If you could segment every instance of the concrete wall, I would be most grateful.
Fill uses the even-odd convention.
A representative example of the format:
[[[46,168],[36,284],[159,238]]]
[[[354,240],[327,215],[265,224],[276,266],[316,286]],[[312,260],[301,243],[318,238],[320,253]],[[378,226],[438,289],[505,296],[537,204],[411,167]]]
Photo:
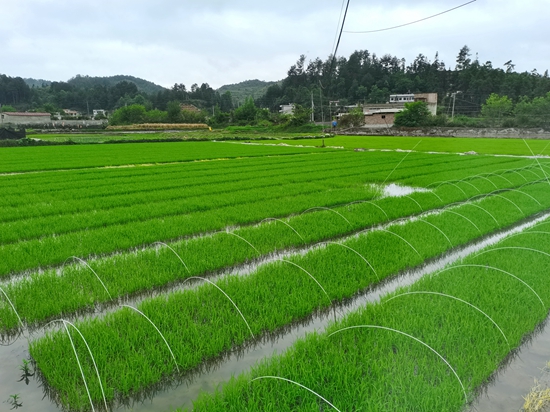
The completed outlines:
[[[35,113],[37,114],[25,113],[20,114],[20,113],[5,112],[0,114],[0,124],[5,125],[15,125],[40,124],[44,124],[50,121],[50,114],[43,114]]]
[[[2,126],[9,126],[17,128],[47,129],[74,129],[97,128],[101,128],[108,125],[108,120],[55,120],[53,121],[49,120],[45,123],[43,119],[39,122],[27,123],[19,122],[21,123],[3,123]]]
[[[505,128],[482,128],[476,129],[439,127],[435,128],[404,129],[379,127],[381,128],[369,127],[360,127],[336,133],[344,135],[360,135],[371,136],[375,135],[388,136],[451,137],[484,138],[514,138],[537,139],[550,139],[550,131],[545,131],[541,129],[527,129]]]

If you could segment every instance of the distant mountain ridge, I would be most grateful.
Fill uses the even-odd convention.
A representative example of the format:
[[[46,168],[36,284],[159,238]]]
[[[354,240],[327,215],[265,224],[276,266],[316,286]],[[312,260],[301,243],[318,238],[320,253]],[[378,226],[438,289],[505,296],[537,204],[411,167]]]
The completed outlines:
[[[23,78],[24,82],[30,87],[38,87],[49,86],[52,82],[48,80],[40,79],[27,78]]]
[[[123,81],[132,82],[137,86],[138,90],[148,94],[155,94],[166,90],[166,88],[149,81],[129,75],[119,75],[103,77],[93,76],[83,76],[78,74],[66,82],[78,88],[92,88],[97,85],[112,87]],[[49,85],[53,82],[51,81],[40,79],[25,78],[24,81],[30,87],[42,87],[42,85]]]
[[[282,83],[282,81],[263,81],[257,79],[249,80],[234,84],[225,85],[216,90],[221,95],[228,91],[231,92],[232,97],[235,102],[243,103],[248,97],[251,97],[257,99],[263,96],[268,88],[273,85]]]
[[[112,87],[123,81],[131,82],[135,84],[140,92],[146,93],[150,95],[167,90],[165,87],[156,84],[147,80],[128,75],[119,75],[103,77],[83,75],[78,74],[65,82],[79,88],[89,89],[98,85]],[[270,86],[277,84],[282,84],[282,81],[262,81],[257,79],[253,79],[233,84],[224,85],[216,90],[220,95],[228,91],[230,91],[234,102],[243,103],[249,97],[256,99],[262,97]],[[23,78],[24,82],[30,87],[39,87],[48,86],[54,82],[50,80],[27,78]]]

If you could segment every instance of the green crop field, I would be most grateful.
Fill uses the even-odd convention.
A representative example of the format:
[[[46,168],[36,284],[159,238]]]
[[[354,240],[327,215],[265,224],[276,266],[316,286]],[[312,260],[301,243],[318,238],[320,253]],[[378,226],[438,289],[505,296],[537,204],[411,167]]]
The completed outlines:
[[[323,136],[322,127],[314,128],[312,132],[307,133],[301,132],[288,132],[259,127],[237,127],[235,126],[224,129],[202,130],[193,130],[177,131],[177,130],[137,132],[111,131],[82,132],[52,133],[28,133],[28,137],[48,142],[85,144],[98,143],[129,142],[152,141],[201,141],[224,140],[245,140],[268,139],[273,140],[307,138],[319,138]]]
[[[550,155],[550,143],[546,140],[525,140],[518,138],[502,139],[480,138],[407,137],[383,136],[337,136],[319,140],[301,139],[285,140],[283,144],[290,145],[320,146],[324,143],[328,147],[341,147],[349,149],[398,150],[414,150],[424,152],[464,153],[473,151],[480,154],[522,155],[526,156],[535,155]],[[266,144],[273,144],[273,141],[265,141]]]
[[[407,139],[335,137],[335,145],[345,149],[314,147],[305,143],[287,146],[225,142],[182,142],[1,148],[0,162],[0,335],[7,342],[26,339],[30,360],[48,401],[68,411],[113,410],[173,383],[191,379],[233,352],[246,350],[320,314],[326,314],[406,273],[485,238],[550,212],[550,163],[546,157],[458,155],[474,139]],[[546,318],[550,305],[550,286],[545,272],[550,254],[549,224],[546,220],[382,297],[381,302],[363,305],[329,324],[325,330],[303,336],[283,354],[264,359],[247,372],[228,381],[216,393],[202,393],[193,405],[197,411],[371,410],[460,411],[473,401],[489,378]],[[544,142],[475,140],[476,152],[527,155],[546,151]],[[408,192],[388,193],[394,185]],[[354,147],[390,150],[354,151]]]

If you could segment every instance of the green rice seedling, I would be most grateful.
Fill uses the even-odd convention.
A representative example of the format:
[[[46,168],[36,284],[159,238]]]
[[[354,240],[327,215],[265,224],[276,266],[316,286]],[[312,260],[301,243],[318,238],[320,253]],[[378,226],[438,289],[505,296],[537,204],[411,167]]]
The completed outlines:
[[[435,295],[444,297],[456,300],[469,306],[481,313],[497,328],[502,335],[508,345],[508,346],[511,351],[511,348],[508,340],[501,328],[488,314],[478,307],[464,300],[448,294],[436,292],[428,291],[413,291],[409,292],[404,292],[397,295],[394,295],[390,298],[385,301],[385,303],[389,302],[400,297],[411,295],[420,294]]]
[[[67,324],[63,320],[63,325],[64,327],[70,342],[71,346],[73,350],[76,361],[81,374],[82,379],[90,404],[92,411],[95,411],[94,403],[91,396],[82,366],[76,349],[73,340],[67,327]]]
[[[23,407],[23,403],[21,402],[20,395],[18,394],[11,394],[6,402],[13,407],[9,408],[11,409],[17,409],[21,407]]]
[[[423,219],[418,219],[418,221],[425,223],[429,225],[435,229],[444,236],[447,241],[452,248],[453,246],[453,245],[451,241],[447,235],[438,227],[432,223],[429,222]]]
[[[393,217],[417,212],[409,199],[381,199],[372,203],[349,205],[336,208],[353,225],[353,229],[338,215],[325,210],[294,217],[288,220],[294,230],[300,230],[301,242],[296,242],[297,232],[282,234],[272,224],[269,230],[252,228],[241,228],[235,233],[247,240],[257,248],[262,254],[286,248],[324,240],[350,233],[359,228],[386,221],[382,215],[372,214],[378,210],[373,208],[371,204],[380,204],[381,209]],[[8,294],[13,297],[18,309],[25,312],[25,322],[34,322],[92,307],[97,303],[106,302],[105,291],[83,278],[78,271],[71,269],[60,277],[53,273],[45,275],[37,274],[16,285],[6,286]],[[171,262],[159,269],[159,261],[163,255],[154,252],[154,260],[151,256],[135,258],[125,257],[91,264],[97,273],[102,273],[102,277],[109,286],[109,293],[114,296],[121,296],[155,288],[186,277]],[[231,251],[223,251],[212,242],[208,261],[204,261],[205,242],[191,250],[184,243],[171,244],[180,256],[194,267],[192,274],[201,274],[256,257],[247,246],[244,248],[234,244],[228,245]],[[429,193],[412,195],[428,208],[439,206],[439,202],[434,202]],[[1,317],[8,320],[12,328],[18,324],[13,312]],[[72,245],[79,241],[79,235],[67,240],[67,245]],[[18,259],[17,255],[9,255],[6,266]],[[74,290],[69,298],[65,292],[59,296],[59,291]],[[105,241],[109,243],[111,236],[105,234]],[[43,297],[58,296],[56,299],[43,299]],[[147,276],[135,276],[136,273],[145,273]],[[40,247],[44,247],[46,243],[40,242]],[[472,204],[476,209],[483,207]],[[319,219],[323,221],[323,225],[318,224]],[[282,229],[289,231],[283,224]],[[6,308],[7,312],[11,312],[11,308]]]
[[[327,151],[327,149],[286,147],[280,146],[250,146],[223,144],[210,142],[165,143],[146,143],[127,145],[91,145],[57,146],[23,148],[3,148],[0,158],[1,169],[2,173],[44,170],[80,169],[90,167],[115,166],[119,165],[182,162],[208,159],[231,158],[248,156],[283,155]]]
[[[167,248],[174,253],[188,273],[190,273],[189,269],[179,254],[170,246],[163,242],[155,242],[154,244],[162,245],[163,246]]]
[[[123,307],[131,309],[135,311],[145,318],[155,329],[159,334],[163,340],[171,355],[174,361],[175,367],[176,365],[176,369],[179,373],[179,367],[173,352],[165,337],[152,320],[141,311],[129,305],[121,305],[121,307]]]
[[[292,265],[298,268],[302,271],[306,273],[319,287],[323,292],[327,298],[329,303],[329,306],[332,302],[332,300],[323,287],[315,277],[309,272],[301,266],[296,263],[289,260],[281,259],[278,260]]]
[[[34,377],[35,373],[31,371],[31,364],[29,360],[23,359],[22,364],[19,368],[21,372],[21,378],[17,381],[19,382],[24,381],[27,386],[30,382],[30,377]]]
[[[471,203],[467,205],[470,206],[475,207],[477,208],[481,210],[482,210],[494,220],[497,225],[501,225],[500,224],[497,220],[495,216],[487,210],[481,206],[477,204]]]
[[[344,332],[348,330],[355,329],[367,328],[378,329],[382,330],[389,331],[400,334],[409,338],[423,345],[436,354],[450,369],[457,379],[462,389],[464,394],[464,398],[466,403],[468,402],[468,396],[466,390],[462,381],[456,371],[442,355],[432,347],[421,340],[411,335],[399,330],[387,327],[374,325],[357,325],[355,326],[349,326],[335,331],[329,334],[328,338],[338,333]]]
[[[340,246],[345,248],[351,251],[360,257],[374,273],[377,279],[377,281],[380,281],[379,275],[378,275],[373,267],[370,263],[364,256],[354,249],[344,244],[335,242],[326,242],[326,244],[331,244]]]
[[[112,301],[112,297],[109,291],[99,276],[93,268],[89,266],[89,264],[85,261],[75,256],[72,256],[65,261],[63,267],[67,261],[71,260],[75,260],[82,264],[92,272],[99,281],[103,287],[107,294],[110,300],[111,299]]]
[[[0,291],[8,302],[9,306],[17,318],[17,320],[22,329],[22,331],[25,327],[18,312],[10,299],[4,290],[0,286]],[[2,323],[6,323],[8,322],[4,322]],[[7,325],[3,325],[4,327]]]
[[[253,248],[255,252],[259,255],[261,255],[261,254],[255,246],[253,245],[247,240],[241,236],[232,232],[227,231],[219,232],[221,233],[226,233],[227,235],[234,236],[240,239],[245,242],[251,247]]]
[[[258,380],[263,379],[274,379],[284,381],[298,386],[312,393],[318,397],[328,404],[334,409],[339,412],[341,412],[339,409],[326,399],[316,392],[304,386],[297,382],[284,378],[276,376],[260,376],[251,380],[251,383]]]
[[[455,211],[447,209],[445,209],[444,212],[447,213],[451,213],[461,217],[467,221],[469,223],[475,227],[477,231],[481,234],[482,233],[478,226],[470,219],[464,215]],[[498,222],[497,223],[498,225]]]
[[[302,214],[315,210],[326,210],[335,213],[343,219],[350,225],[352,225],[351,224],[348,219],[347,219],[337,211],[333,209],[326,207],[312,207],[300,213]]]
[[[219,286],[207,279],[199,277],[191,277],[187,279],[186,280],[186,281],[195,279],[199,279],[211,285],[220,291],[232,304],[238,312],[241,317],[247,326],[253,339],[254,339],[254,335],[247,320],[246,319],[239,308],[227,293],[222,290]]]
[[[276,221],[282,223],[288,227],[303,241],[304,241],[303,237],[287,222],[284,221],[280,219],[274,218],[266,218],[261,221],[260,224],[264,222],[271,221],[271,220]]]
[[[400,235],[397,234],[389,230],[385,229],[382,229],[380,230],[386,233],[391,234],[395,236],[404,242],[420,257],[422,257],[422,256],[418,251],[410,242]]]
[[[449,249],[447,242],[433,242],[433,228],[423,222],[413,220],[409,223],[351,238],[342,243],[366,258],[376,273],[356,254],[343,253],[341,246],[330,245],[287,259],[292,265],[275,262],[259,267],[257,271],[245,277],[225,277],[216,282],[219,289],[208,283],[196,289],[144,301],[140,307],[163,332],[171,345],[178,364],[185,370],[195,368],[202,363],[248,341],[252,335],[258,336],[277,329],[308,316],[314,311],[327,308],[332,301],[347,298],[398,271],[418,264]],[[131,391],[151,385],[174,374],[175,368],[166,363],[157,339],[148,335],[144,325],[123,313],[115,312],[102,319],[82,323],[86,336],[98,336],[96,345],[101,347],[102,368],[109,382],[116,382],[116,396],[127,396]],[[452,244],[460,245],[478,236],[479,232],[471,225],[464,225],[463,217],[452,214],[430,215],[424,219],[447,233]],[[502,199],[486,197],[479,204],[498,210],[501,218],[501,227],[518,220],[517,212]],[[455,210],[468,217],[486,234],[497,228],[482,211],[472,210],[466,205]],[[32,343],[31,352],[38,365],[47,364],[54,354],[51,344],[53,337]],[[513,340],[501,316],[497,317],[483,305],[450,290],[436,290],[468,301],[483,310],[499,324],[512,344]],[[67,367],[58,366],[63,373],[62,379],[50,370],[48,381],[56,388],[73,384],[79,376],[66,374]],[[443,351],[428,340],[399,325],[377,323],[377,325],[400,330],[423,341],[447,357],[449,348]],[[520,194],[509,193],[510,198],[520,202],[529,212],[537,210],[538,206]],[[314,275],[321,288],[311,288],[311,282],[303,276],[296,276],[297,269]],[[320,393],[309,381],[275,373],[262,375],[282,376],[296,381]],[[507,347],[499,350],[499,355],[509,348],[501,334],[497,334],[494,342]],[[490,274],[485,280],[508,286],[509,282]],[[235,311],[235,304],[247,322],[247,326]],[[79,405],[77,396],[67,404]],[[485,327],[483,318],[474,328]],[[132,365],[132,374],[127,376],[128,364]],[[406,319],[405,313],[400,313],[396,319]],[[471,314],[467,311],[457,311],[456,315]],[[357,324],[374,324],[371,319]],[[463,397],[459,392],[458,402],[462,405]],[[100,341],[109,341],[109,346],[101,345]],[[444,393],[453,385],[446,383]],[[543,204],[549,204],[550,200],[547,195]],[[245,249],[250,248],[237,238]],[[490,362],[493,368],[495,358],[491,357]],[[474,268],[457,268],[456,272],[463,270]],[[56,363],[62,358],[56,353]],[[536,191],[538,187],[534,186],[528,190]],[[526,309],[533,310],[530,303]],[[62,343],[55,337],[58,346]],[[334,216],[335,221],[343,220]],[[443,277],[448,271],[437,276]]]
[[[544,245],[545,254],[550,247],[544,233],[526,237],[514,236],[484,250],[493,252],[470,256],[445,269],[425,277],[415,284],[384,297],[380,303],[370,304],[350,314],[343,319],[330,325],[325,332],[309,334],[297,342],[285,353],[262,361],[246,373],[234,378],[213,394],[202,394],[194,404],[194,411],[251,410],[310,410],[320,407],[299,391],[283,385],[257,383],[258,377],[269,376],[298,382],[342,410],[461,411],[474,397],[478,389],[530,332],[547,317],[548,305],[541,311],[539,299],[532,299],[532,290],[518,286],[518,279],[533,285],[540,296],[550,293],[550,285],[546,280],[547,256],[540,254],[526,256],[527,250],[517,249],[513,256],[504,247],[516,245],[529,249],[538,244]],[[516,273],[517,277],[503,276],[498,270]],[[483,258],[483,264],[476,263]]]
[[[3,245],[0,249],[0,273],[11,273],[44,265],[60,264],[70,254],[87,259],[93,254],[105,254],[162,240],[167,240],[211,230],[219,230],[230,225],[253,223],[265,218],[267,212],[276,211],[273,217],[282,217],[305,210],[312,205],[327,207],[373,197],[364,186],[357,186],[363,175],[368,176],[367,181],[376,181],[378,174],[382,180],[392,166],[387,166],[388,159],[400,159],[396,154],[376,154],[372,162],[364,162],[362,155],[328,152],[321,155],[299,155],[300,162],[293,166],[289,159],[239,159],[227,164],[202,164],[157,166],[149,170],[145,168],[87,170],[72,174],[55,172],[55,182],[51,182],[41,176],[29,175],[18,176],[12,187],[13,196],[5,196],[0,202],[5,205],[15,202],[1,218],[11,219],[24,213],[38,218],[11,221],[9,230],[0,230]],[[517,159],[454,159],[451,166],[448,156],[416,156],[409,167],[402,167],[393,174],[401,179],[426,178],[445,163],[449,171],[465,173],[465,165],[471,165],[480,169],[501,167],[503,162],[516,163]],[[443,193],[437,194],[439,202],[421,202],[418,196],[411,197],[425,209],[442,205]],[[252,212],[234,213],[238,205],[249,208]],[[278,163],[285,164],[284,173],[272,170]],[[335,210],[351,222],[350,216],[337,207]],[[309,198],[303,197],[297,203],[295,195],[308,193]],[[252,173],[262,177],[257,179],[242,179]],[[35,184],[27,190],[26,180],[32,180]],[[301,161],[316,168],[314,174]],[[192,217],[184,214],[192,211],[197,214]],[[181,197],[181,190],[192,196]],[[266,203],[257,202],[259,194]],[[134,175],[141,180],[134,185]],[[210,197],[214,192],[218,197],[214,200]],[[227,207],[219,214],[219,206]],[[208,184],[213,178],[217,184]],[[185,175],[184,170],[193,171]],[[37,207],[26,206],[35,203]]]

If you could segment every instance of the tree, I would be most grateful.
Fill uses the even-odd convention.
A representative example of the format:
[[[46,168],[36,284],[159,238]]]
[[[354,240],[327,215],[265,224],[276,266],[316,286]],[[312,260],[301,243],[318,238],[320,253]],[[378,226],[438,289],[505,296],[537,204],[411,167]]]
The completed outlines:
[[[111,116],[109,123],[112,125],[127,125],[143,123],[146,117],[146,110],[144,106],[136,104],[120,108],[114,112]]]
[[[293,112],[289,119],[288,125],[294,127],[302,126],[310,122],[311,110],[304,107],[295,103]]]
[[[173,123],[178,123],[182,121],[182,112],[181,107],[179,102],[175,101],[170,101],[167,105],[167,118],[168,122]]]
[[[16,112],[16,110],[13,106],[9,105],[1,105],[0,110],[0,112]]]
[[[145,119],[144,119],[146,123],[166,123],[168,122],[167,117],[167,112],[156,109],[148,111],[145,114]]]
[[[256,120],[257,109],[255,105],[254,101],[252,97],[246,99],[244,104],[236,109],[233,116],[235,122],[240,125],[253,125]]]
[[[229,112],[234,109],[232,96],[230,91],[227,91],[221,95],[219,109],[223,112],[229,113]]]
[[[384,103],[388,102],[390,94],[389,89],[385,88],[380,89],[377,85],[374,85],[370,91],[368,99],[369,103]]]
[[[550,125],[550,92],[544,97],[540,97],[534,98],[531,102],[527,97],[523,97],[516,105],[514,110],[515,118],[520,126],[529,127],[541,127],[548,128]]]
[[[506,96],[500,96],[497,94],[493,93],[487,98],[486,103],[482,105],[481,112],[483,117],[487,119],[491,123],[495,125],[502,124],[503,118],[511,116],[513,107],[513,102]]]
[[[430,120],[432,116],[428,108],[426,102],[421,102],[405,103],[405,108],[403,111],[396,113],[395,118],[394,125],[398,127],[416,127],[428,125]]]
[[[339,122],[339,126],[344,128],[347,127],[359,127],[365,124],[365,116],[362,107],[358,107],[353,109],[347,114],[341,117]]]
[[[456,70],[463,70],[469,67],[471,62],[470,56],[471,56],[469,47],[465,44],[460,50],[456,60],[457,65],[456,66]]]
[[[230,121],[230,113],[221,110],[219,105],[216,105],[214,111],[214,116],[210,119],[209,124],[213,126],[220,127],[224,127],[228,125]]]

